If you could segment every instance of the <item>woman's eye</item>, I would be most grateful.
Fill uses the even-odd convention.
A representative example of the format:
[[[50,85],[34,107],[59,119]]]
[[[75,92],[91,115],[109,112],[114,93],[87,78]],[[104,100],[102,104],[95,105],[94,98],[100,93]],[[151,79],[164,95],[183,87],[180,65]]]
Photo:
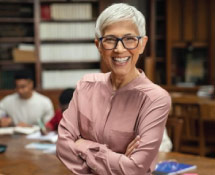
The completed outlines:
[[[125,37],[124,40],[127,41],[136,41],[136,38],[134,37]]]
[[[114,38],[106,38],[105,37],[104,42],[115,42],[117,40]]]

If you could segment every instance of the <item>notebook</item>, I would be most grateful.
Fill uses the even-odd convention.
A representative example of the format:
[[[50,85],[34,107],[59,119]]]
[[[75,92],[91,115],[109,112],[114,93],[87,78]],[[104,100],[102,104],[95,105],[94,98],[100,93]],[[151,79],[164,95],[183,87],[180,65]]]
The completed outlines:
[[[155,171],[152,173],[155,175],[174,175],[185,172],[198,168],[196,167],[198,166],[189,164],[174,162],[176,161],[164,161],[156,165]]]

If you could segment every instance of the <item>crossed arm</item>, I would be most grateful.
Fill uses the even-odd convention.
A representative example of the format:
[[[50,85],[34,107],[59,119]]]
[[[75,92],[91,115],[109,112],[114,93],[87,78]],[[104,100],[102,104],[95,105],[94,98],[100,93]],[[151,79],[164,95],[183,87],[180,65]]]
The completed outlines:
[[[165,124],[169,109],[170,106],[166,102],[166,99],[163,100],[165,103],[160,102],[151,110],[146,112],[145,110],[141,111],[145,114],[139,114],[145,116],[140,122],[138,130],[139,135],[128,145],[126,150],[124,154],[117,153],[108,148],[106,145],[98,143],[93,141],[80,138],[80,133],[78,123],[78,113],[75,100],[73,99],[68,109],[64,112],[64,116],[60,123],[58,130],[59,134],[59,137],[57,145],[57,154],[59,158],[73,173],[81,175],[83,174],[93,175],[97,174],[101,175],[120,175],[131,174],[135,175],[144,174],[150,173],[150,167],[153,161],[157,154],[162,137]]]

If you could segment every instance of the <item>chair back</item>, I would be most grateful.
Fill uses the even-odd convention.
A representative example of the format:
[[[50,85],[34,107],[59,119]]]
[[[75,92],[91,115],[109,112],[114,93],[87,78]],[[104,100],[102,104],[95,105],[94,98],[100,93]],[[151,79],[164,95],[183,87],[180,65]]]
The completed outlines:
[[[180,147],[181,137],[183,126],[183,120],[179,118],[170,116],[167,121],[167,122],[166,126],[167,130],[169,136],[172,141],[173,145],[173,150],[174,152],[178,152]]]

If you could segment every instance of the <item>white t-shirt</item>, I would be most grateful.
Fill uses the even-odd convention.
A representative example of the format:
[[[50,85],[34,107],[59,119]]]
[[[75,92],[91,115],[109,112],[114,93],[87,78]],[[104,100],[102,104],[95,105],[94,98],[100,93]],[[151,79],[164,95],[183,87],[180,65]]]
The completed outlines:
[[[48,121],[52,118],[54,114],[54,110],[53,105],[50,99],[47,97],[34,91],[31,98],[29,99],[23,99],[19,97],[18,93],[14,93],[10,95],[7,96],[0,101],[0,117],[8,116],[12,118],[13,122],[16,126],[19,122],[23,122],[32,125],[38,125],[38,120],[42,118],[42,121],[46,123]]]

